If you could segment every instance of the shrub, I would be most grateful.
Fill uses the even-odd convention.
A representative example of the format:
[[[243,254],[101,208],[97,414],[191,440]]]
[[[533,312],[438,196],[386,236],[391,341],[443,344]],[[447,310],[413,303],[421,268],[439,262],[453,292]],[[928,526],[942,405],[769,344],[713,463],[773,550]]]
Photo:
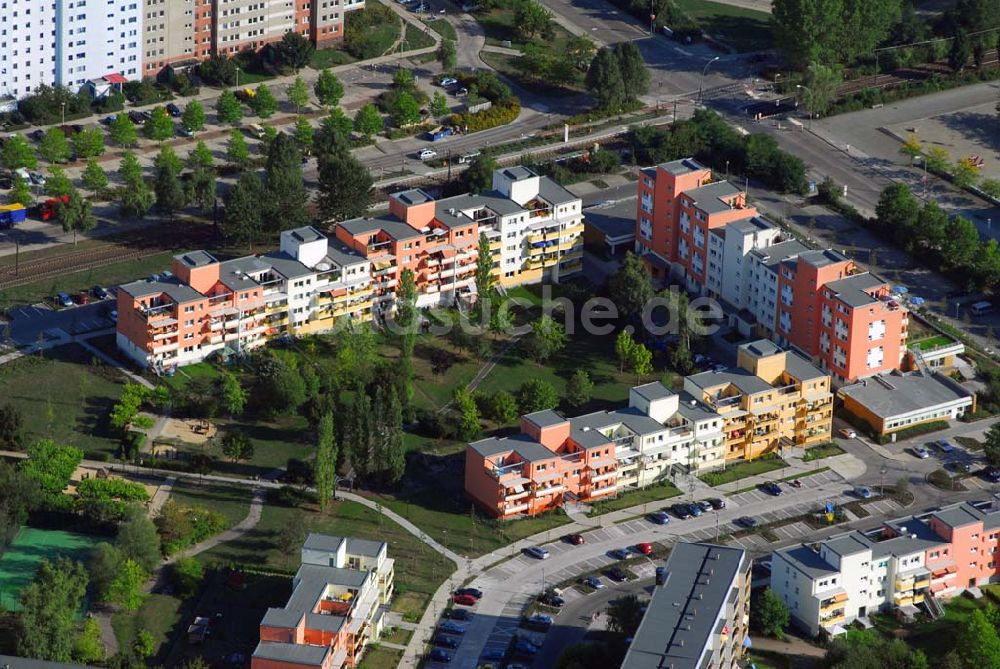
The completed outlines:
[[[117,479],[104,479],[91,478],[82,480],[76,487],[77,494],[82,498],[89,499],[99,499],[103,500],[114,499],[133,502],[144,502],[148,500],[149,496],[144,486],[138,483]]]
[[[467,133],[475,132],[515,122],[520,113],[520,101],[516,98],[511,98],[498,104],[494,104],[490,109],[475,113],[453,114],[450,119],[451,124],[461,127]]]

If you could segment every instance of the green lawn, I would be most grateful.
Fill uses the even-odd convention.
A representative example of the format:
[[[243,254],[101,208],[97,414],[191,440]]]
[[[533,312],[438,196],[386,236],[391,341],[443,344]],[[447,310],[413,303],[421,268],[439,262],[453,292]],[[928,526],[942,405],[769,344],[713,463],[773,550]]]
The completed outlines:
[[[0,610],[14,610],[18,608],[17,598],[21,589],[30,584],[34,578],[36,568],[43,558],[51,560],[61,556],[80,561],[86,561],[91,548],[100,541],[98,537],[70,532],[22,527],[0,561]]]
[[[418,539],[393,522],[371,510],[357,503],[343,501],[335,503],[327,512],[321,513],[312,505],[301,508],[278,505],[272,500],[264,506],[261,520],[256,527],[236,541],[228,542],[199,555],[198,559],[207,564],[226,565],[233,564],[250,566],[257,569],[274,569],[289,571],[297,569],[299,562],[298,554],[284,555],[279,549],[277,538],[282,529],[288,526],[300,527],[305,532],[314,532],[384,541],[389,542],[388,555],[396,560],[396,596],[392,608],[412,618],[421,616],[431,595],[453,570],[455,565],[429,548]]]
[[[767,13],[705,0],[677,0],[676,6],[698,22],[706,33],[742,52],[757,51],[773,47],[774,38],[771,23],[771,16]]]
[[[842,454],[846,451],[831,441],[830,443],[822,444],[808,448],[803,455],[803,462],[809,462]]]
[[[942,334],[936,334],[924,339],[911,342],[910,346],[914,347],[922,351],[928,351],[937,348],[951,345],[957,343],[951,338]]]
[[[119,446],[119,438],[109,430],[107,418],[113,404],[118,401],[125,378],[119,371],[101,363],[94,364],[91,354],[77,345],[73,344],[45,351],[43,359],[35,355],[0,366],[0,385],[3,389],[3,401],[10,403],[22,411],[26,444],[44,438],[81,447],[90,458],[113,457]]]
[[[707,473],[699,477],[704,482],[714,487],[719,486],[749,477],[763,474],[783,468],[788,466],[786,462],[778,457],[766,457],[747,462],[740,462],[734,465],[727,466],[725,470]]]
[[[423,30],[410,23],[406,23],[406,27],[404,35],[405,44],[402,46],[406,51],[421,49],[435,45],[433,37]],[[435,23],[446,23],[443,18]],[[432,23],[429,27],[433,27]]]
[[[394,669],[398,666],[403,654],[403,651],[378,645],[377,641],[367,649],[361,661],[358,665],[359,669]]]
[[[588,515],[592,517],[634,506],[668,499],[683,493],[669,482],[663,482],[641,489],[629,490],[612,499],[602,500],[591,504],[591,511]]]
[[[560,25],[553,23],[553,38],[549,41],[536,36],[530,40],[526,40],[518,34],[515,23],[514,10],[505,8],[497,8],[487,11],[477,12],[473,15],[482,27],[486,35],[486,43],[495,46],[501,46],[503,42],[510,41],[512,48],[521,48],[529,41],[551,49],[557,52],[561,50],[564,44],[571,36],[569,32]]]
[[[481,59],[496,71],[510,79],[518,85],[540,95],[551,96],[561,96],[579,94],[584,90],[583,81],[583,75],[578,73],[572,81],[564,81],[560,86],[528,76],[515,65],[515,55],[484,51],[479,55]]]
[[[112,626],[120,646],[124,648],[133,647],[139,630],[146,630],[152,635],[156,652],[153,658],[160,657],[168,651],[167,643],[174,629],[181,621],[182,615],[181,611],[182,601],[175,597],[159,594],[151,594],[136,612],[120,612],[113,615]]]
[[[439,34],[442,38],[454,41],[458,41],[457,33],[454,27],[450,22],[443,18],[438,18],[434,19],[428,19],[424,21],[427,26]]]
[[[311,68],[319,70],[356,62],[355,58],[345,51],[337,48],[330,48],[326,49],[318,49],[314,51],[309,64]]]
[[[223,515],[228,520],[228,527],[235,525],[244,519],[248,513],[252,494],[251,490],[247,487],[231,485],[201,484],[194,480],[178,480],[173,486],[170,498],[181,505],[188,506],[201,507]]]
[[[17,305],[38,303],[50,299],[58,292],[66,292],[72,294],[90,289],[96,284],[111,286],[136,280],[152,273],[162,271],[170,265],[171,258],[176,252],[168,251],[151,255],[137,260],[131,260],[83,271],[68,273],[55,278],[45,279],[21,286],[6,288],[0,292],[0,309],[4,309]]]

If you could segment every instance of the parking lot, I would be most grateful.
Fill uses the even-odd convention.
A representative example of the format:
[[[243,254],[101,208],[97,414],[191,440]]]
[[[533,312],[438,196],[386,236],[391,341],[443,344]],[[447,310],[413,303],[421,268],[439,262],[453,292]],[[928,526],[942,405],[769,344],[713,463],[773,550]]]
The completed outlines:
[[[113,299],[92,302],[89,304],[58,309],[46,304],[41,304],[12,308],[6,313],[10,324],[10,335],[18,346],[36,344],[40,337],[44,339],[57,339],[64,335],[73,336],[114,328],[114,322],[111,317],[111,311],[116,307]]]

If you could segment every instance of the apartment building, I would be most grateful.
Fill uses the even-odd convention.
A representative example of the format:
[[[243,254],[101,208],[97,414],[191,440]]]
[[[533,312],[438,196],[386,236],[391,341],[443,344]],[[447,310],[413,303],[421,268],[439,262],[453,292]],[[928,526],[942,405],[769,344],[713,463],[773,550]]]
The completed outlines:
[[[835,634],[851,622],[882,610],[897,608],[908,614],[916,613],[916,605],[934,606],[936,600],[951,598],[969,588],[996,581],[1000,575],[997,556],[1000,551],[1000,505],[995,502],[953,504],[932,512],[890,521],[869,532],[855,531],[841,534],[815,545],[804,544],[776,551],[773,556],[770,588],[789,606],[793,622],[813,635],[822,630]]]
[[[383,630],[385,618],[393,592],[394,560],[387,557],[387,544],[383,542],[311,533],[301,549],[301,565],[293,581],[293,593],[283,608],[269,608],[260,623],[260,640],[251,659],[251,669],[337,669],[357,666],[368,644],[377,641]]]
[[[861,271],[849,258],[834,250],[813,250],[784,234],[746,203],[745,194],[727,182],[711,182],[711,171],[690,158],[643,169],[637,188],[636,248],[656,282],[679,281],[688,291],[721,299],[730,312],[730,321],[742,334],[770,337],[782,345],[794,347],[813,357],[841,383],[901,368],[906,352],[908,311],[893,294],[891,286],[879,276]]]
[[[751,559],[742,548],[700,543],[677,543],[666,562],[664,582],[654,588],[652,596],[622,664],[622,669],[738,669],[749,645],[748,636],[751,577]]]
[[[221,261],[204,251],[187,252],[174,257],[170,272],[120,286],[117,298],[117,342],[120,349],[140,365],[161,369],[197,362],[218,351],[246,352],[277,336],[308,334],[330,330],[342,323],[371,321],[375,307],[370,261],[340,244],[333,243],[311,226],[283,232],[278,252]]]
[[[737,369],[718,372],[706,372],[685,377],[684,390],[723,418],[724,456],[727,461],[738,459],[752,460],[765,454],[787,448],[805,448],[831,440],[833,397],[830,377],[796,352],[783,350],[769,340],[758,340],[738,347]]]
[[[143,71],[146,76],[153,76],[166,65],[189,64],[216,55],[233,55],[245,49],[258,50],[268,44],[280,41],[287,32],[295,32],[311,40],[320,48],[332,46],[342,40],[346,13],[364,7],[364,0],[145,0],[147,28],[143,40],[144,52]]]
[[[116,74],[129,79],[141,77],[143,20],[142,0],[71,0],[56,2],[40,2],[36,0],[5,0],[0,3],[0,96],[8,95],[16,99],[28,96],[40,85],[63,85],[76,92],[89,80]]]

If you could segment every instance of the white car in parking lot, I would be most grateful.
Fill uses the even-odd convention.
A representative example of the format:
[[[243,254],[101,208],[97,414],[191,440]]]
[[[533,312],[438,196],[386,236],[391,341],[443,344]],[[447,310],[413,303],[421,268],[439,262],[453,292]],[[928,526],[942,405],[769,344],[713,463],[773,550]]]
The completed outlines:
[[[425,161],[433,158],[437,156],[437,152],[432,149],[427,148],[422,150],[418,154],[418,156],[421,161]]]

